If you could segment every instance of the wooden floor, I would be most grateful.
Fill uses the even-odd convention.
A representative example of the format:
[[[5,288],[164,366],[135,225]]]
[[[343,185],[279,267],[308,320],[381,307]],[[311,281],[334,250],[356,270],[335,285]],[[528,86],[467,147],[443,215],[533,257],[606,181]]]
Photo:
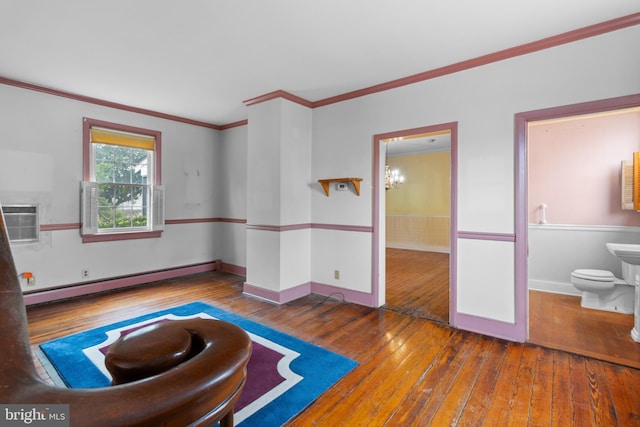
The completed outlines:
[[[386,248],[386,301],[385,308],[407,314],[447,323],[449,322],[449,254],[404,249]]]
[[[633,367],[640,368],[640,344],[631,339],[630,332],[633,327],[634,317],[630,314],[623,314],[584,308],[580,306],[580,297],[548,293],[529,290],[529,342],[553,348],[560,349]]]
[[[30,335],[33,344],[147,313],[194,301],[202,301],[352,358],[360,365],[287,424],[291,426],[439,426],[443,425],[476,426],[640,426],[640,370],[612,364],[534,345],[513,343],[451,328],[444,324],[384,309],[373,309],[313,295],[279,306],[244,296],[242,292],[243,278],[229,274],[212,272],[111,293],[28,308]]]
[[[633,316],[597,310],[585,309],[580,306],[580,297],[533,291],[529,292],[529,342],[556,349],[563,350],[640,369],[640,344],[631,339],[630,332],[633,326]],[[387,248],[386,303],[385,308],[399,312],[438,321],[449,322],[449,254],[400,249]]]

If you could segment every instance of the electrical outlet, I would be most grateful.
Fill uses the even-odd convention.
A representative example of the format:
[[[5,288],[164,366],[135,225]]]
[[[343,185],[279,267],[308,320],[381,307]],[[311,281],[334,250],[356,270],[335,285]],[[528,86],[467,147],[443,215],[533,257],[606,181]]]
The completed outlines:
[[[81,272],[81,277],[86,279],[90,277],[89,270],[87,269],[83,269]]]
[[[25,272],[20,275],[20,276],[26,280],[26,285],[29,286],[34,286],[35,284],[35,278],[32,272]]]
[[[340,279],[340,272],[339,270],[335,270],[334,273],[334,278],[336,279]]]

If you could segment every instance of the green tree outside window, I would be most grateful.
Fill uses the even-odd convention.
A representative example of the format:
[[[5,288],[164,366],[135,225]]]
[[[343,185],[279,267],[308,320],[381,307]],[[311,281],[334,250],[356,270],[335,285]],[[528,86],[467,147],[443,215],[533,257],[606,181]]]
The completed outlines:
[[[144,227],[148,226],[147,214],[149,195],[149,187],[147,183],[147,170],[149,158],[149,151],[141,149],[108,144],[95,144],[95,179],[98,184],[98,229]]]

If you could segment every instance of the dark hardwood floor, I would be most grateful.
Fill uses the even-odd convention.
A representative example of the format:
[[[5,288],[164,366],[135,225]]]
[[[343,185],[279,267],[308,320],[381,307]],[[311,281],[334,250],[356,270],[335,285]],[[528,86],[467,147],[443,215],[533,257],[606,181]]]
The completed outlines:
[[[448,323],[449,319],[449,254],[414,250],[386,248],[386,303],[384,308],[406,314],[442,322]]]
[[[426,426],[457,425],[462,426],[635,426],[640,425],[640,370],[617,365],[535,345],[515,343],[454,329],[445,324],[389,310],[369,308],[313,295],[279,306],[242,295],[243,278],[225,273],[211,272],[122,290],[115,292],[29,307],[28,314],[31,343],[35,346],[45,341],[131,317],[194,301],[202,301],[352,358],[358,362],[358,366],[286,425],[293,426],[403,426],[407,425]]]

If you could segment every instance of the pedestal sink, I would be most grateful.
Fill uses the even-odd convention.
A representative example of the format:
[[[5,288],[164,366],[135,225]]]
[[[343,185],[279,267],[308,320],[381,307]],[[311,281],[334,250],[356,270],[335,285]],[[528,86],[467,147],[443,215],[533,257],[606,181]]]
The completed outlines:
[[[607,243],[606,246],[609,252],[621,260],[623,265],[623,269],[628,267],[630,273],[628,278],[626,279],[629,284],[635,286],[634,322],[634,327],[631,332],[631,336],[633,340],[640,343],[640,244]]]

